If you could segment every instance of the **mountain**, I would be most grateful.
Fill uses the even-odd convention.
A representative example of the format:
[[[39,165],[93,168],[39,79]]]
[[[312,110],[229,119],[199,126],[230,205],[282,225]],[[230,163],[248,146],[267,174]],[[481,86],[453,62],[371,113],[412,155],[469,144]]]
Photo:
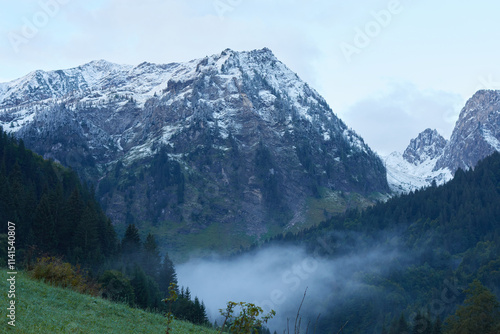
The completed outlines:
[[[450,141],[446,147],[441,158],[436,163],[435,169],[447,168],[454,172],[459,168],[466,170],[467,169],[475,166],[478,161],[496,151],[500,151],[500,90],[480,90],[471,97],[461,111],[459,118],[452,133]]]
[[[407,192],[431,185],[433,181],[439,184],[449,181],[459,168],[465,170],[472,168],[482,159],[496,151],[500,151],[500,91],[486,90],[480,90],[469,99],[461,112],[452,133],[451,139],[447,141],[434,130],[427,129],[412,140],[403,154],[395,152],[385,158],[389,184],[392,190],[398,192]]]
[[[415,138],[411,140],[409,145],[406,149],[403,154],[396,152],[392,153],[384,159],[387,170],[387,174],[388,182],[392,190],[396,193],[413,191],[431,185],[434,180],[438,185],[449,181],[452,177],[451,172],[446,168],[435,170],[436,163],[442,155],[448,142],[436,130],[426,129]]]
[[[180,247],[179,236],[188,238],[202,234],[209,237],[191,240],[194,244],[215,247],[223,241],[238,247],[245,240],[321,221],[330,214],[354,206],[365,206],[373,202],[377,194],[389,192],[383,163],[355,132],[350,129],[335,115],[321,96],[276,58],[267,48],[248,52],[238,52],[228,49],[219,54],[187,62],[162,65],[147,63],[134,66],[112,64],[101,59],[72,69],[47,72],[35,71],[22,78],[0,85],[0,124],[8,131],[23,139],[27,146],[47,158],[51,158],[76,169],[83,177],[96,185],[96,192],[107,213],[118,227],[134,222],[164,235],[171,247]]]

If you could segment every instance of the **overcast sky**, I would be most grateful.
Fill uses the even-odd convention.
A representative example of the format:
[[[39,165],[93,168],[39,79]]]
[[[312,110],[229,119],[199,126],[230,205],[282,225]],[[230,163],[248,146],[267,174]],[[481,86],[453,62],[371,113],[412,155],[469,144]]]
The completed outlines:
[[[160,63],[181,62],[218,53],[227,48],[239,51],[268,47],[283,62],[324,96],[336,114],[363,137],[372,148],[383,155],[396,150],[402,151],[413,137],[426,128],[435,128],[448,139],[459,112],[468,98],[479,88],[500,89],[500,70],[498,63],[500,52],[500,2],[489,0],[466,1],[436,0],[361,0],[355,1],[325,0],[132,0],[30,0],[14,1],[0,0],[0,82],[10,81],[37,69],[49,70],[74,67],[95,59],[105,59],[112,62],[136,65],[144,61]]]

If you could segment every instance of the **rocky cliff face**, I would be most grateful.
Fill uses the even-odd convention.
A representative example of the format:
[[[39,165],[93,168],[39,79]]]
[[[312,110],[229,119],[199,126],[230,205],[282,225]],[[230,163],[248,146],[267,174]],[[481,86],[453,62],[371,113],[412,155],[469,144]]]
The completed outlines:
[[[230,230],[232,234],[253,235],[272,234],[291,226],[303,224],[308,218],[311,202],[318,203],[334,194],[342,194],[338,201],[346,203],[345,194],[357,193],[364,197],[377,192],[389,191],[383,164],[358,135],[348,128],[332,111],[323,98],[283,64],[267,49],[244,52],[236,52],[228,49],[219,54],[188,62],[163,65],[144,63],[134,67],[97,61],[73,69],[50,72],[37,71],[15,81],[0,85],[0,122],[5,129],[24,139],[26,146],[45,156],[75,168],[83,175],[97,185],[97,194],[116,224],[131,222],[157,225],[166,224],[180,233],[196,233],[209,229],[222,233]]]
[[[449,143],[446,147],[441,158],[437,161],[435,169],[447,168],[454,172],[459,168],[467,169],[475,166],[477,162],[495,151],[500,151],[500,91],[485,90],[481,90],[468,100],[465,106],[462,110],[454,129]]]

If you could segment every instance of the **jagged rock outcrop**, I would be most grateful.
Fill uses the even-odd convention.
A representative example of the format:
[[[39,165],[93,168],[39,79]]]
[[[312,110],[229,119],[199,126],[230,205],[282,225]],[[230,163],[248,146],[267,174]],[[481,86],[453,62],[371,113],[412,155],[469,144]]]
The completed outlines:
[[[403,154],[403,158],[410,163],[417,165],[423,163],[428,160],[433,160],[441,156],[445,147],[448,141],[438,133],[436,129],[432,130],[428,128],[422,132],[415,138],[411,140],[409,145],[406,149]]]

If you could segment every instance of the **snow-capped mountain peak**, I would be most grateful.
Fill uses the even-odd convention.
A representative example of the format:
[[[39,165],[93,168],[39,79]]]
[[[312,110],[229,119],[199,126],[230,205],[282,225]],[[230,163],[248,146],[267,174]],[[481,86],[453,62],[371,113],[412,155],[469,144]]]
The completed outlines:
[[[160,165],[169,160],[176,161],[189,174],[186,213],[188,217],[212,210],[198,210],[198,196],[205,196],[206,203],[221,205],[214,213],[222,222],[235,216],[234,207],[251,214],[237,214],[249,224],[262,224],[268,219],[262,214],[270,209],[267,200],[282,198],[273,205],[281,203],[289,207],[286,224],[293,224],[305,215],[306,198],[314,190],[316,196],[320,196],[319,189],[365,193],[388,193],[388,187],[382,162],[355,132],[349,128],[336,116],[322,97],[284,64],[282,64],[269,49],[239,52],[227,49],[217,54],[181,63],[159,64],[144,62],[136,66],[120,65],[101,60],[91,62],[71,69],[37,73],[0,86],[0,126],[24,139],[26,146],[45,156],[75,168],[83,175],[99,181],[115,166],[146,166],[145,173],[154,159],[161,153]],[[144,193],[153,181],[146,179],[137,181],[136,216],[140,219],[180,219],[179,213],[171,210],[173,206],[146,208],[163,203],[175,203],[163,187],[155,190],[162,201],[146,201]],[[121,222],[127,209],[118,193],[109,193],[110,200],[117,201],[122,210],[109,213]],[[192,189],[206,189],[210,187],[219,189],[229,195],[200,194]]]
[[[404,153],[394,152],[384,159],[387,171],[388,183],[392,190],[398,193],[404,193],[427,187],[431,185],[434,180],[438,185],[448,181],[452,178],[451,172],[446,168],[434,170],[437,161],[442,155],[447,142],[436,130],[426,129],[415,138],[411,140]]]
[[[437,158],[442,155],[444,149],[448,141],[440,135],[437,130],[428,128],[422,132],[415,138],[411,140],[409,145],[406,149],[403,154],[403,158],[410,163],[416,165],[421,164],[429,160],[433,160]]]

